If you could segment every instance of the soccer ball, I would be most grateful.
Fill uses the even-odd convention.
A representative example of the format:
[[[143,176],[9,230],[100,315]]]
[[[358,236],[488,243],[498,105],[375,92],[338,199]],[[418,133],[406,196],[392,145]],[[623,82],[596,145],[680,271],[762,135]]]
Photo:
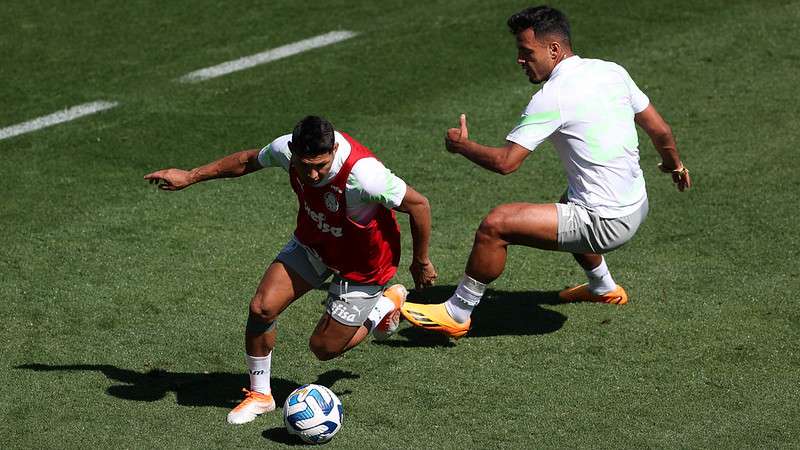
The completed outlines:
[[[323,385],[309,384],[298,388],[289,395],[284,404],[284,423],[289,434],[298,435],[305,443],[318,444],[327,442],[342,428],[343,412],[342,403],[332,391]]]

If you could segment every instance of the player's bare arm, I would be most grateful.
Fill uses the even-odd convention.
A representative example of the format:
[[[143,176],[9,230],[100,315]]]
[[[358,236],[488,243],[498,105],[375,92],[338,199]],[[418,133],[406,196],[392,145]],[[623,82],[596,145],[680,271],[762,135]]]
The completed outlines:
[[[431,211],[428,199],[408,185],[405,195],[400,205],[394,209],[408,214],[409,218],[413,244],[413,253],[412,262],[409,270],[414,280],[416,289],[433,285],[438,275],[434,266],[430,261],[428,252],[431,232]]]
[[[514,142],[507,141],[506,145],[499,147],[491,147],[482,145],[469,139],[466,121],[466,117],[463,113],[460,117],[460,128],[451,128],[446,131],[445,146],[449,152],[463,155],[468,159],[482,167],[497,173],[504,175],[512,173],[518,169],[524,160],[531,153],[527,149]]]
[[[199,182],[217,178],[223,178],[238,177],[262,169],[261,165],[258,161],[259,150],[246,150],[231,154],[213,162],[188,171],[174,168],[160,170],[143,176],[145,180],[149,180],[151,184],[157,184],[160,189],[171,191],[180,190]]]
[[[662,159],[662,163],[658,166],[663,172],[672,174],[673,181],[681,192],[691,187],[691,180],[688,170],[683,164],[678,153],[675,140],[671,129],[652,104],[634,116],[635,123],[645,130]]]

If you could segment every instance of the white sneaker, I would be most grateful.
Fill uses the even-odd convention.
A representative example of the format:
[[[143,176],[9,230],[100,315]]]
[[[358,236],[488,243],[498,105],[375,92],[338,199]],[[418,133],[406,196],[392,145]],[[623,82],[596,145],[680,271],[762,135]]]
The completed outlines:
[[[400,310],[403,305],[408,294],[407,289],[401,284],[395,284],[385,290],[383,295],[391,300],[395,304],[395,309],[388,313],[384,317],[373,330],[373,337],[377,340],[385,340],[392,336],[398,328],[401,315]]]
[[[245,397],[235,408],[228,413],[227,418],[227,422],[231,424],[243,424],[253,421],[258,415],[275,410],[275,402],[271,394],[264,394],[254,391],[243,389]]]

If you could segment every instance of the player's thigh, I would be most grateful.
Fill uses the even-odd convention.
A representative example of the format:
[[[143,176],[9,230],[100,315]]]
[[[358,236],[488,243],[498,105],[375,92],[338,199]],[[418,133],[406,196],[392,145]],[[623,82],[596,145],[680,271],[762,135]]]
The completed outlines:
[[[498,206],[491,211],[481,224],[481,231],[497,236],[510,244],[521,245],[551,250],[558,249],[558,214],[555,204],[510,203]]]
[[[312,349],[316,354],[327,354],[332,356],[341,353],[357,332],[361,325],[346,325],[334,319],[331,315],[326,312],[322,316],[318,322],[310,338],[309,342]]]
[[[329,287],[326,311],[318,323],[312,335],[311,342],[312,348],[322,348],[329,352],[337,352],[342,350],[361,326],[365,323],[383,293],[384,286],[376,284],[365,284],[349,281],[335,276]]]
[[[313,288],[311,284],[285,263],[275,260],[266,270],[250,303],[250,312],[272,322],[289,304]]]

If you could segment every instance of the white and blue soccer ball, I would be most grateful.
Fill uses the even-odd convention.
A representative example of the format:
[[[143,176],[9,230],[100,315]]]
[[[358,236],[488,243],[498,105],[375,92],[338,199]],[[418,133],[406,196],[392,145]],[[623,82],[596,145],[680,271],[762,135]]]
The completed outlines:
[[[284,404],[284,423],[289,434],[298,435],[305,443],[319,444],[327,442],[342,428],[343,412],[342,403],[332,391],[323,385],[309,384],[298,388],[289,395]]]

